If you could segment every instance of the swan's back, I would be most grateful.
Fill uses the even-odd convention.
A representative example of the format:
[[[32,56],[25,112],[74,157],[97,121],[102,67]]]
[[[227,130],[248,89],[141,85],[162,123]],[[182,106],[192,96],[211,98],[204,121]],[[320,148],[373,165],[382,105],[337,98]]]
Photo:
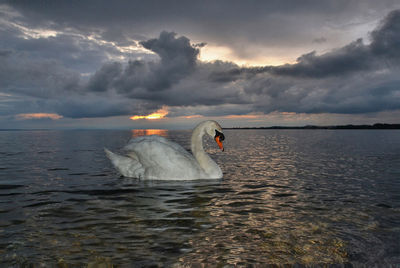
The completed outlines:
[[[193,156],[178,144],[159,136],[153,135],[151,136],[145,136],[132,139],[124,148],[129,156],[140,163],[144,170],[143,178],[146,179],[183,180],[192,179],[198,179],[206,177],[206,175]]]

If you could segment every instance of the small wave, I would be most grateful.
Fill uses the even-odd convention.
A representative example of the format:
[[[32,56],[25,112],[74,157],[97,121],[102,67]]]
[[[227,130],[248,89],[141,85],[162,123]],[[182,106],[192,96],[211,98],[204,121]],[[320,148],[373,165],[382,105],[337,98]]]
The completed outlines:
[[[266,188],[290,188],[287,186],[271,184],[246,184],[244,185],[243,186],[243,187],[251,189]]]
[[[255,195],[266,192],[263,190],[254,190],[252,191],[242,191],[237,193],[240,195]]]
[[[77,203],[88,201],[88,199],[78,198],[69,198],[65,200],[68,202],[79,202]]]
[[[235,192],[235,191],[229,188],[214,188],[216,189],[207,190],[201,193],[206,194],[210,194],[225,193],[230,193]]]
[[[253,202],[241,202],[237,201],[239,202],[234,202],[227,204],[228,206],[233,207],[239,207],[251,205],[255,205],[255,203]]]
[[[6,184],[0,184],[0,190],[4,190],[15,189],[19,188],[24,187],[24,185],[20,185]]]
[[[98,190],[86,190],[68,191],[62,191],[62,192],[74,194],[79,194],[94,195],[98,195],[102,196],[107,195],[115,195],[131,193],[136,193],[141,191],[134,189],[116,189],[104,190],[100,189]]]
[[[7,156],[12,156],[24,154],[24,152],[9,152],[4,154]]]
[[[392,208],[392,206],[382,203],[378,203],[380,204],[376,204],[377,207],[388,208]]]
[[[20,195],[23,193],[8,193],[4,194],[0,194],[0,196],[13,196]]]
[[[272,196],[277,197],[285,197],[296,196],[296,194],[288,193],[281,193],[277,194],[273,194]]]
[[[134,189],[113,189],[107,190],[99,189],[96,189],[92,190],[50,190],[40,191],[32,193],[32,194],[37,195],[48,195],[54,193],[66,193],[70,194],[87,195],[114,195],[130,193],[135,193],[140,192],[140,190]]]
[[[46,201],[44,202],[39,202],[24,206],[24,208],[33,207],[43,206],[51,204],[56,204],[61,202],[51,201]]]
[[[57,168],[52,168],[46,169],[49,171],[56,171],[69,170],[69,168],[55,167]]]
[[[107,174],[101,173],[99,174],[95,174],[89,176],[93,177],[102,177],[107,176]]]

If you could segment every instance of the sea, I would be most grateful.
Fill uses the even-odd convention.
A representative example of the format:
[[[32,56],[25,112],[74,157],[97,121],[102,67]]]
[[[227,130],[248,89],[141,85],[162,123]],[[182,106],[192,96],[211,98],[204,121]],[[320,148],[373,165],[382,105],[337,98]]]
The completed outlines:
[[[133,137],[157,134],[178,143],[189,150],[191,131],[145,130],[62,130],[0,131],[0,267],[265,267],[291,266],[300,267],[400,267],[400,130],[333,130],[287,129],[283,130],[263,129],[225,129],[225,152],[220,151],[212,138],[204,138],[205,149],[223,170],[223,178],[216,180],[177,181],[145,181],[120,176],[105,156],[104,147],[117,152]]]

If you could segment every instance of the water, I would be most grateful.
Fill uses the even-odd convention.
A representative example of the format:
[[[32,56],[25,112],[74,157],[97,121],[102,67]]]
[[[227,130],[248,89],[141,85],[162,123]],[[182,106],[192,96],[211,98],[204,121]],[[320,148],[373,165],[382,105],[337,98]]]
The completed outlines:
[[[224,179],[218,180],[175,182],[148,182],[120,177],[105,157],[103,147],[118,151],[133,136],[152,134],[162,135],[189,148],[190,131],[0,131],[0,266],[46,265],[79,266],[113,265],[126,267],[195,265],[290,264],[314,265],[337,264],[352,266],[400,266],[400,131],[394,130],[225,130],[225,152],[221,152],[211,139],[206,140],[205,145],[208,151],[224,171]]]

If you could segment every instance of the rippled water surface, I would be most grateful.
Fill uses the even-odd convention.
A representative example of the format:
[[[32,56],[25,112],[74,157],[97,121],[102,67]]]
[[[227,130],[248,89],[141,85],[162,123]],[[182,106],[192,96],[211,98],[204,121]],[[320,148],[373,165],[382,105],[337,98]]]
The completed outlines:
[[[208,151],[224,171],[224,179],[218,180],[175,182],[149,182],[119,177],[102,151],[104,147],[117,151],[133,136],[152,134],[163,135],[189,149],[190,131],[0,131],[0,266],[41,265],[76,265],[81,266],[101,264],[120,266],[171,266],[203,264],[221,265],[232,264],[330,264],[400,266],[400,130],[225,130],[225,152],[220,152],[212,140],[206,140],[205,145]]]

